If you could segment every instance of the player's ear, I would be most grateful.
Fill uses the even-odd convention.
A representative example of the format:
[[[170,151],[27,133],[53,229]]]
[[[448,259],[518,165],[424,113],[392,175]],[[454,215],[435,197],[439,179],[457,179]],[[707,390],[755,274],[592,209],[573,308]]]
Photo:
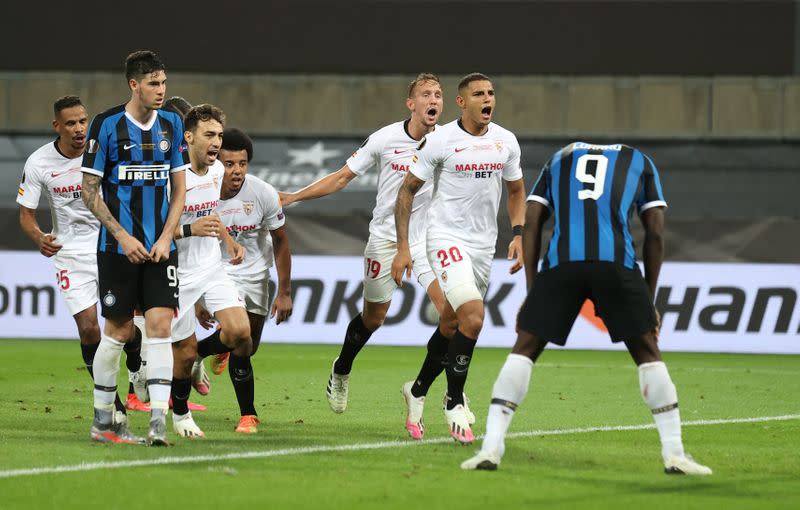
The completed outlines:
[[[465,104],[465,100],[460,94],[456,96],[456,101],[457,105],[461,108],[463,108]]]
[[[191,131],[187,130],[184,133],[184,138],[187,143],[192,144],[193,134]]]
[[[413,98],[407,98],[406,103],[408,110],[413,112],[414,108],[414,102]]]
[[[52,121],[52,125],[55,131],[56,130],[57,132],[58,128],[58,121],[59,120],[55,119]]]

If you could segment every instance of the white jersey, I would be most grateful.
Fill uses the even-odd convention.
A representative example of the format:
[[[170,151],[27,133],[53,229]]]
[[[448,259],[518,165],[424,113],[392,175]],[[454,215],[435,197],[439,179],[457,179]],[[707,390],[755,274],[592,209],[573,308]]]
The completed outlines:
[[[371,236],[396,242],[394,211],[397,196],[401,185],[409,169],[419,141],[412,138],[407,130],[408,120],[388,125],[373,133],[364,143],[346,162],[348,167],[357,175],[362,175],[373,166],[377,167],[379,172],[376,202],[369,228]],[[414,244],[425,239],[426,218],[432,194],[433,182],[424,184],[414,197],[409,228],[409,243]]]
[[[246,175],[241,188],[234,197],[220,202],[218,213],[229,234],[246,249],[243,263],[231,266],[227,252],[223,254],[226,272],[235,277],[260,274],[272,267],[273,251],[269,232],[284,226],[285,220],[277,192],[271,185],[252,175]]]
[[[202,236],[192,236],[175,240],[178,250],[178,274],[181,285],[206,279],[221,268],[221,253],[219,241],[216,237]],[[191,170],[186,170],[186,197],[180,224],[191,224],[202,218],[210,215],[215,212],[220,203],[220,193],[224,172],[224,168],[221,162],[216,161],[203,176],[198,175]]]
[[[52,218],[53,234],[57,243],[63,246],[56,256],[60,254],[94,254],[97,250],[97,239],[100,223],[82,201],[81,185],[83,176],[81,172],[82,156],[71,159],[59,152],[54,141],[37,149],[26,161],[16,201],[20,205],[32,209],[37,208],[43,192],[49,203]]]
[[[428,220],[428,239],[457,239],[474,248],[494,251],[497,234],[497,216],[502,190],[502,180],[515,181],[523,177],[520,165],[520,146],[514,134],[494,123],[489,124],[486,133],[480,136],[474,136],[462,128],[459,121],[454,121],[437,129],[428,135],[419,149],[410,170],[416,177],[428,181],[434,179],[434,190]]]

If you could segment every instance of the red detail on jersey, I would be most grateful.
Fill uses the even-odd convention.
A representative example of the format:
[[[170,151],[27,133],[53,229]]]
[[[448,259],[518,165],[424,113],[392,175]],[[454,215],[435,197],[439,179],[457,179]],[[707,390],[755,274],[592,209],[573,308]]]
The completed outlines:
[[[197,204],[189,204],[184,206],[184,212],[195,212],[203,210],[216,208],[219,204],[218,200],[210,201]]]
[[[455,148],[455,152],[458,153],[467,149],[469,147],[465,147],[461,148]]]
[[[228,227],[227,228],[228,232],[244,232],[256,230],[259,227],[256,225],[233,225]]]
[[[411,149],[399,150],[395,149],[394,152],[394,154],[400,154],[406,152]]]
[[[53,192],[56,193],[67,193],[81,191],[81,185],[71,185],[67,186],[63,186],[63,187],[56,186],[53,188]]]
[[[396,163],[392,163],[390,168],[394,171],[403,172],[407,172],[409,169],[409,165],[398,164]]]
[[[503,163],[469,163],[465,164],[456,164],[455,169],[457,172],[464,171],[501,171],[504,167]]]

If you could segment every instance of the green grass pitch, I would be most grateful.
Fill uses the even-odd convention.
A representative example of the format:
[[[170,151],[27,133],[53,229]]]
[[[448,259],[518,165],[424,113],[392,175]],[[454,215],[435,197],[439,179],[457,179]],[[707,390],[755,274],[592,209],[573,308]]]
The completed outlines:
[[[725,509],[800,508],[800,356],[785,356],[666,353],[664,357],[678,389],[682,419],[688,422],[760,418],[754,422],[699,424],[683,427],[686,450],[716,471],[706,479],[663,475],[655,429],[591,431],[592,428],[651,424],[650,416],[639,395],[637,371],[625,352],[546,351],[533,371],[531,390],[512,422],[511,433],[548,431],[508,438],[506,455],[498,472],[462,472],[458,467],[479,445],[462,447],[448,440],[441,408],[443,376],[432,387],[426,407],[426,442],[414,443],[406,435],[400,384],[414,377],[424,354],[424,347],[366,347],[353,368],[348,411],[340,416],[330,412],[324,394],[330,364],[339,347],[263,344],[254,359],[257,408],[263,423],[257,436],[242,436],[233,432],[239,413],[227,374],[212,377],[212,393],[206,398],[193,394],[193,400],[210,406],[194,416],[209,437],[202,441],[175,440],[169,449],[92,444],[87,437],[92,415],[91,381],[83,368],[77,341],[0,341],[0,509],[239,508],[257,503],[260,508],[449,508],[606,508]],[[483,434],[490,389],[508,351],[501,349],[477,349],[466,390],[477,418],[475,434]],[[16,470],[83,465],[76,471],[30,474]],[[147,415],[131,412],[132,430],[146,432]],[[110,463],[99,468],[90,463]]]

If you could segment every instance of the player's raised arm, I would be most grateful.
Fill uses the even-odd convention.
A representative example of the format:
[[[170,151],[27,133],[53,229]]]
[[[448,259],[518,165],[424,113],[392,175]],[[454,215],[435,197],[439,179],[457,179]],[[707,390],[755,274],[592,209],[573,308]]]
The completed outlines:
[[[512,227],[513,236],[509,246],[507,259],[510,260],[516,259],[514,263],[508,271],[512,274],[518,272],[523,266],[523,256],[524,252],[522,240],[522,227],[525,216],[525,191],[523,178],[518,180],[506,181],[506,185],[508,194],[507,208]]]
[[[283,206],[288,206],[295,202],[317,199],[338,192],[347,186],[357,175],[346,163],[342,168],[321,178],[309,185],[295,192],[290,193],[284,192],[279,192],[279,196]]]

